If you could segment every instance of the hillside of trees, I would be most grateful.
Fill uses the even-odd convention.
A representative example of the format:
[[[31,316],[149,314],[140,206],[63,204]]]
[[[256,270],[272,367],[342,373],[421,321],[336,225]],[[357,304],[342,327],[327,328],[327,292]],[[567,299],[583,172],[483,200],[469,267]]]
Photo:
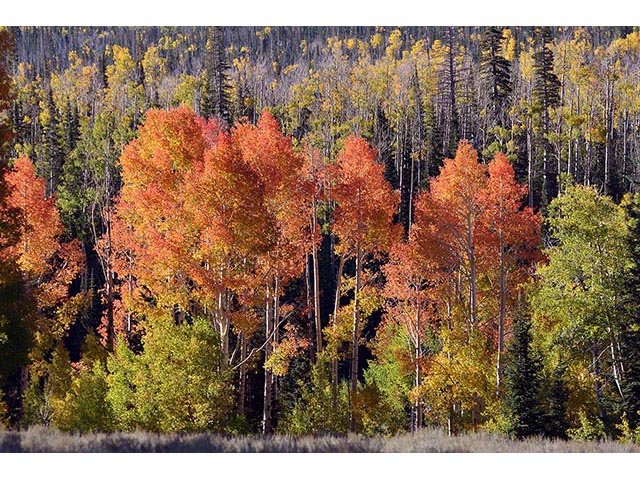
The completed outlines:
[[[634,27],[11,27],[0,31],[0,423],[13,430],[41,424],[72,432],[119,431],[392,435],[430,427],[452,434],[485,430],[512,436],[640,441],[640,31]]]

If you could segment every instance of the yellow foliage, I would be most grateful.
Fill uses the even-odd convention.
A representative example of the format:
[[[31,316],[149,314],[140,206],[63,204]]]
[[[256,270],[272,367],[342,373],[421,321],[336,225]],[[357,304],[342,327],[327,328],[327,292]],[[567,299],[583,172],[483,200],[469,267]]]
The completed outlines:
[[[399,29],[394,29],[391,33],[388,40],[388,46],[386,50],[386,53],[389,58],[395,58],[401,50],[403,44],[401,32]]]
[[[378,48],[382,46],[383,42],[383,38],[381,34],[380,33],[376,33],[371,37],[371,41],[370,42],[372,47],[374,48]]]
[[[516,51],[516,41],[511,30],[509,29],[504,29],[502,33],[503,35],[502,46],[502,50],[504,58],[509,61],[513,61],[515,57]]]
[[[286,332],[283,339],[278,343],[273,344],[274,349],[265,363],[265,368],[277,376],[283,376],[287,374],[291,362],[293,358],[303,353],[306,348],[310,345],[310,342],[300,334],[296,328],[290,324],[285,326]]]

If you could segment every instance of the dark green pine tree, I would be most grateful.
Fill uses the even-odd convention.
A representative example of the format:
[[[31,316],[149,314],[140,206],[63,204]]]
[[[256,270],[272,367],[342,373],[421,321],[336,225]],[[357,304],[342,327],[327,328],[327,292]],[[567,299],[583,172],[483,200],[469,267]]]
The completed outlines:
[[[108,87],[108,81],[106,73],[106,57],[104,48],[103,46],[102,52],[99,54],[97,62],[98,68],[98,78],[100,87],[104,90]]]
[[[64,159],[63,143],[61,140],[61,123],[59,113],[53,97],[52,91],[50,89],[47,96],[46,107],[48,114],[47,119],[42,126],[42,153],[37,165],[38,174],[45,180],[47,196],[51,196],[56,191],[63,167]]]
[[[80,131],[79,114],[77,105],[70,106],[72,105],[67,99],[63,121],[63,133],[64,131],[63,140],[64,140],[63,147],[65,156],[67,156],[75,149],[80,137]]]
[[[488,89],[490,102],[491,116],[491,121],[498,125],[504,125],[505,116],[508,112],[506,106],[512,92],[511,69],[511,64],[502,54],[502,45],[503,35],[501,30],[496,27],[487,27],[483,33],[480,44],[481,48],[480,71],[484,83]]]
[[[533,96],[534,108],[539,132],[536,143],[542,158],[542,172],[543,176],[542,189],[542,202],[544,206],[548,205],[553,198],[558,194],[558,178],[557,163],[552,160],[551,147],[548,138],[550,118],[549,109],[560,105],[560,93],[561,83],[553,71],[554,56],[549,46],[552,40],[549,28],[545,27],[537,27],[534,36],[535,41],[534,64],[533,69],[534,75]]]
[[[542,391],[542,362],[540,358],[532,349],[531,321],[527,308],[521,305],[513,322],[513,339],[509,347],[505,373],[505,380],[504,403],[507,414],[511,421],[509,434],[516,438],[522,438],[543,434],[541,397]]]
[[[228,74],[229,66],[225,55],[222,31],[222,27],[212,27],[208,32],[205,55],[205,68],[202,95],[200,108],[201,110],[200,114],[206,118],[217,117],[225,121],[228,127],[232,124],[230,95],[231,87],[230,80]]]
[[[567,439],[567,430],[569,426],[566,418],[569,393],[564,376],[566,370],[566,366],[562,361],[553,371],[552,377],[548,385],[548,392],[546,396],[547,400],[543,417],[543,432],[546,437],[561,439]]]
[[[629,221],[629,231],[627,239],[627,245],[633,260],[632,266],[626,275],[625,281],[626,299],[626,308],[620,341],[621,356],[625,373],[622,378],[622,409],[625,414],[631,428],[634,429],[640,426],[640,295],[640,194],[636,194],[627,202],[623,202]]]
[[[442,86],[443,92],[447,92],[442,97],[444,103],[442,111],[442,115],[444,122],[443,129],[446,133],[443,137],[443,151],[442,153],[444,158],[454,158],[460,138],[460,123],[458,110],[456,104],[456,86],[458,82],[458,73],[456,68],[455,53],[458,47],[455,37],[454,27],[448,27],[446,34],[447,53],[447,57],[441,77]]]

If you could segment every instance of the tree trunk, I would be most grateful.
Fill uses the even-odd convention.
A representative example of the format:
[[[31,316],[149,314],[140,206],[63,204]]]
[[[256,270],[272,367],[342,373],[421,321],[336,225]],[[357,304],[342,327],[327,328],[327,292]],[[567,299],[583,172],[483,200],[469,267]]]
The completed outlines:
[[[221,291],[218,295],[218,312],[220,332],[220,338],[222,354],[222,365],[226,368],[229,364],[229,325],[225,310],[224,294]]]
[[[275,284],[273,296],[273,301],[274,309],[272,321],[272,329],[273,343],[278,346],[279,342],[279,333],[280,311],[280,290],[279,275],[276,273],[275,280]],[[278,392],[278,377],[272,374],[271,376],[272,386],[272,399],[275,399],[277,404]]]
[[[318,249],[314,242],[312,251],[313,267],[313,289],[314,311],[314,315],[316,335],[316,349],[317,353],[321,353],[323,349],[322,340],[322,331],[320,305],[320,292],[319,283],[320,281],[319,268]]]
[[[610,132],[611,128],[610,124],[612,123],[611,116],[611,111],[610,88],[611,81],[607,78],[606,85],[605,108],[605,148],[604,171],[604,194],[609,196],[610,190],[610,177],[611,137]]]
[[[272,433],[271,427],[272,405],[272,374],[266,367],[264,370],[265,377],[264,381],[263,414],[263,435],[269,435]],[[265,350],[265,364],[269,359],[271,354],[272,346],[271,348],[270,336],[272,329],[270,317],[271,311],[271,300],[269,292],[267,288],[267,296],[265,308],[265,335],[266,339]]]
[[[246,387],[246,383],[247,375],[246,364],[242,362],[246,359],[247,353],[247,342],[246,335],[241,332],[240,335],[241,350],[240,355],[240,363],[241,361],[239,376],[239,396],[238,409],[240,417],[245,415]]]
[[[603,418],[603,411],[602,386],[600,378],[600,368],[598,351],[597,344],[593,343],[591,349],[593,363],[594,379],[594,389],[598,411],[599,418]]]
[[[340,304],[340,292],[342,280],[342,275],[345,261],[344,256],[341,256],[338,269],[335,302],[334,307],[333,322],[334,328],[336,325],[338,312]],[[331,359],[332,373],[331,377],[332,381],[333,407],[337,409],[337,397],[338,375],[338,363],[337,356]]]
[[[115,340],[114,315],[114,301],[113,292],[114,288],[112,262],[111,225],[110,209],[105,209],[105,222],[106,230],[105,234],[107,242],[105,260],[106,289],[107,325],[106,340],[109,351],[113,352]]]
[[[533,189],[533,163],[532,140],[531,123],[531,119],[527,119],[527,144],[528,166],[528,173],[527,171],[528,179],[528,193],[529,207],[533,208],[534,204]]]
[[[356,433],[357,428],[356,423],[355,398],[357,393],[358,371],[359,331],[360,316],[359,307],[359,301],[360,281],[362,265],[362,254],[360,240],[358,240],[356,248],[356,272],[354,296],[353,326],[352,337],[352,359],[351,368],[350,417],[350,431]]]
[[[498,396],[501,397],[501,388],[503,364],[502,363],[502,356],[504,349],[504,335],[506,311],[506,284],[505,261],[504,233],[501,228],[500,235],[500,297],[499,314],[498,337],[498,346],[496,372],[496,391]]]
[[[309,256],[307,255],[305,259],[305,272],[304,276],[305,280],[306,302],[307,318],[307,331],[309,338],[313,338],[313,331],[314,327],[313,320],[313,315],[311,302],[311,290],[310,269]],[[315,363],[315,356],[316,350],[311,349],[310,353],[311,363]]]
[[[470,212],[467,216],[467,243],[470,274],[470,321],[472,329],[476,325],[477,321],[477,278],[476,265],[475,250],[473,238],[473,221]]]
[[[416,299],[416,324],[415,347],[415,377],[414,386],[417,390],[421,383],[421,376],[420,363],[422,355],[421,352],[420,318],[419,301]],[[414,404],[415,414],[414,416],[415,420],[415,425],[414,430],[418,430],[422,427],[423,421],[423,415],[421,402],[419,397],[417,396]]]
[[[621,385],[621,377],[622,365],[620,360],[616,353],[616,349],[615,345],[617,344],[616,340],[612,332],[610,332],[611,341],[610,346],[612,365],[613,372],[613,376],[616,386],[621,398],[624,398],[624,394]]]

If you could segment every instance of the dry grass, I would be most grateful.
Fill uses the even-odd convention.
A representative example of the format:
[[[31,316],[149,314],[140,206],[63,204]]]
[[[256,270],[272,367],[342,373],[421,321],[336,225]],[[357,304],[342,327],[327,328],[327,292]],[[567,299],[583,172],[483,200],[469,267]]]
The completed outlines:
[[[600,452],[613,453],[640,452],[640,446],[613,442],[597,442],[555,441],[540,439],[531,439],[523,441],[513,441],[494,434],[482,433],[451,437],[439,430],[427,430],[414,434],[401,435],[391,438],[371,438],[359,436],[338,437],[334,436],[308,437],[276,436],[271,437],[251,436],[239,436],[235,437],[209,434],[155,434],[146,432],[126,433],[101,433],[78,435],[42,428],[31,428],[21,432],[0,431],[0,452],[164,452],[225,452],[258,453],[262,452],[283,453],[339,453],[350,452],[373,453],[389,452],[398,453],[452,453],[473,452],[500,453],[504,452],[519,453],[547,452],[596,453]]]

